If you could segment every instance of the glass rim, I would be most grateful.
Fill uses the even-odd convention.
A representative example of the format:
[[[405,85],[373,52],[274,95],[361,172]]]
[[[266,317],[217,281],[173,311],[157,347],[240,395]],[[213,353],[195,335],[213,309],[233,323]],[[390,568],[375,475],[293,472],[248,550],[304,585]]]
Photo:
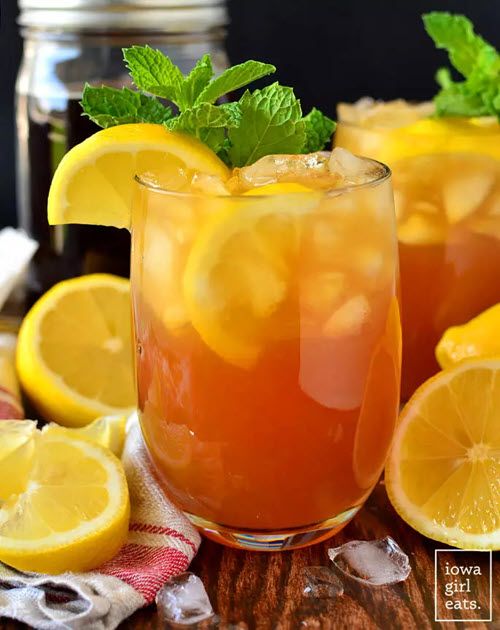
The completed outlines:
[[[381,172],[371,179],[357,184],[351,184],[335,188],[323,189],[312,189],[308,191],[285,192],[281,193],[258,195],[259,199],[282,197],[290,197],[299,195],[308,196],[312,195],[326,197],[335,197],[358,190],[379,186],[391,178],[392,172],[388,165],[375,159],[356,155],[356,157],[381,167]],[[201,198],[224,199],[255,199],[255,197],[250,195],[242,194],[233,195],[211,194],[200,191],[177,191],[168,189],[162,186],[146,180],[143,175],[135,174],[134,179],[137,184],[147,190],[169,196],[189,198]],[[254,187],[252,190],[260,187]]]

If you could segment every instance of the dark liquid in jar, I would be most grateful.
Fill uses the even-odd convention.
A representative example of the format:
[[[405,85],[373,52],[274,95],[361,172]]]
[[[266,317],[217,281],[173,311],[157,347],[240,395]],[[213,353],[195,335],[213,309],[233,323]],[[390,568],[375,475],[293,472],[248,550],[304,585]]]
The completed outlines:
[[[18,96],[18,137],[18,198],[20,226],[40,244],[30,269],[28,283],[28,301],[31,301],[59,281],[87,273],[104,272],[125,276],[129,276],[130,254],[130,233],[125,229],[99,226],[77,225],[49,226],[47,219],[47,197],[52,177],[58,163],[69,149],[100,129],[86,117],[82,116],[82,110],[78,99],[70,99],[61,108],[61,100],[38,99],[28,96]]]

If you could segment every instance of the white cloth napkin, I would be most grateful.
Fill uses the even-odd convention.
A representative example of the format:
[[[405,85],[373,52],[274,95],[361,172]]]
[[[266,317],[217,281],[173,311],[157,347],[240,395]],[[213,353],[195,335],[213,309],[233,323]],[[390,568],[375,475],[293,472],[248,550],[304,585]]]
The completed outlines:
[[[31,259],[38,247],[38,243],[27,236],[25,232],[8,227],[0,230],[0,310],[9,296],[9,295],[22,278],[26,270]]]

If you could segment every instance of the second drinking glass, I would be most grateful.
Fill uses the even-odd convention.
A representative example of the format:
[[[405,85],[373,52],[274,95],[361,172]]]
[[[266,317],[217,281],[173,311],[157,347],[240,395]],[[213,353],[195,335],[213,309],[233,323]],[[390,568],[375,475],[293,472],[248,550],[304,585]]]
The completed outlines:
[[[382,160],[392,167],[398,225],[401,274],[404,358],[403,356],[402,398],[407,399],[420,384],[440,369],[434,354],[436,345],[446,329],[451,326],[464,323],[500,300],[500,126],[494,118],[449,118],[439,119],[427,117],[434,110],[431,104],[414,105],[397,104],[374,104],[365,113],[361,105],[340,105],[336,143],[354,152]]]

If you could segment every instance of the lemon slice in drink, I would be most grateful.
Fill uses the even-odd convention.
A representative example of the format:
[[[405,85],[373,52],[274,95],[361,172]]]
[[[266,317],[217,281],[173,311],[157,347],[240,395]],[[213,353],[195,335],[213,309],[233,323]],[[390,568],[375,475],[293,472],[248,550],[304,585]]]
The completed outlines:
[[[196,139],[190,136],[169,131],[161,125],[147,124],[127,124],[101,130],[73,148],[64,156],[53,177],[48,200],[48,219],[51,224],[75,223],[129,227],[135,174],[151,173],[161,173],[161,184],[173,190],[188,188],[192,175],[197,172],[204,173],[226,180],[229,173],[226,167],[213,152]]]
[[[136,404],[132,350],[129,281],[108,274],[94,274],[62,282],[53,287],[34,305],[25,318],[19,333],[16,359],[19,376],[24,389],[44,418],[69,426],[83,426],[101,415],[129,413]]]
[[[269,190],[270,197],[266,196],[266,186],[248,195],[248,202],[239,197],[218,200],[219,211],[209,217],[197,236],[188,258],[183,279],[185,300],[191,322],[205,343],[218,355],[229,363],[244,368],[249,368],[256,362],[263,346],[273,331],[287,329],[283,311],[288,297],[292,275],[292,262],[298,251],[300,232],[300,217],[318,202],[320,195],[312,192],[305,195],[292,184],[272,185]]]
[[[466,360],[436,375],[421,386],[404,408],[386,468],[386,485],[389,497],[397,512],[408,524],[427,537],[464,549],[500,549],[500,359]]]
[[[31,441],[34,451],[30,460],[30,470],[21,488],[8,460],[0,457],[0,479],[4,480],[3,494],[5,499],[0,508],[0,561],[21,570],[49,573],[60,573],[64,571],[83,571],[95,568],[114,556],[126,539],[130,509],[127,484],[121,463],[110,451],[96,444],[62,435],[54,436],[35,434],[35,423],[32,421],[27,443]],[[0,424],[0,441],[5,449],[9,444],[15,452],[19,436],[13,428]],[[9,480],[13,483],[10,489],[5,486]]]

